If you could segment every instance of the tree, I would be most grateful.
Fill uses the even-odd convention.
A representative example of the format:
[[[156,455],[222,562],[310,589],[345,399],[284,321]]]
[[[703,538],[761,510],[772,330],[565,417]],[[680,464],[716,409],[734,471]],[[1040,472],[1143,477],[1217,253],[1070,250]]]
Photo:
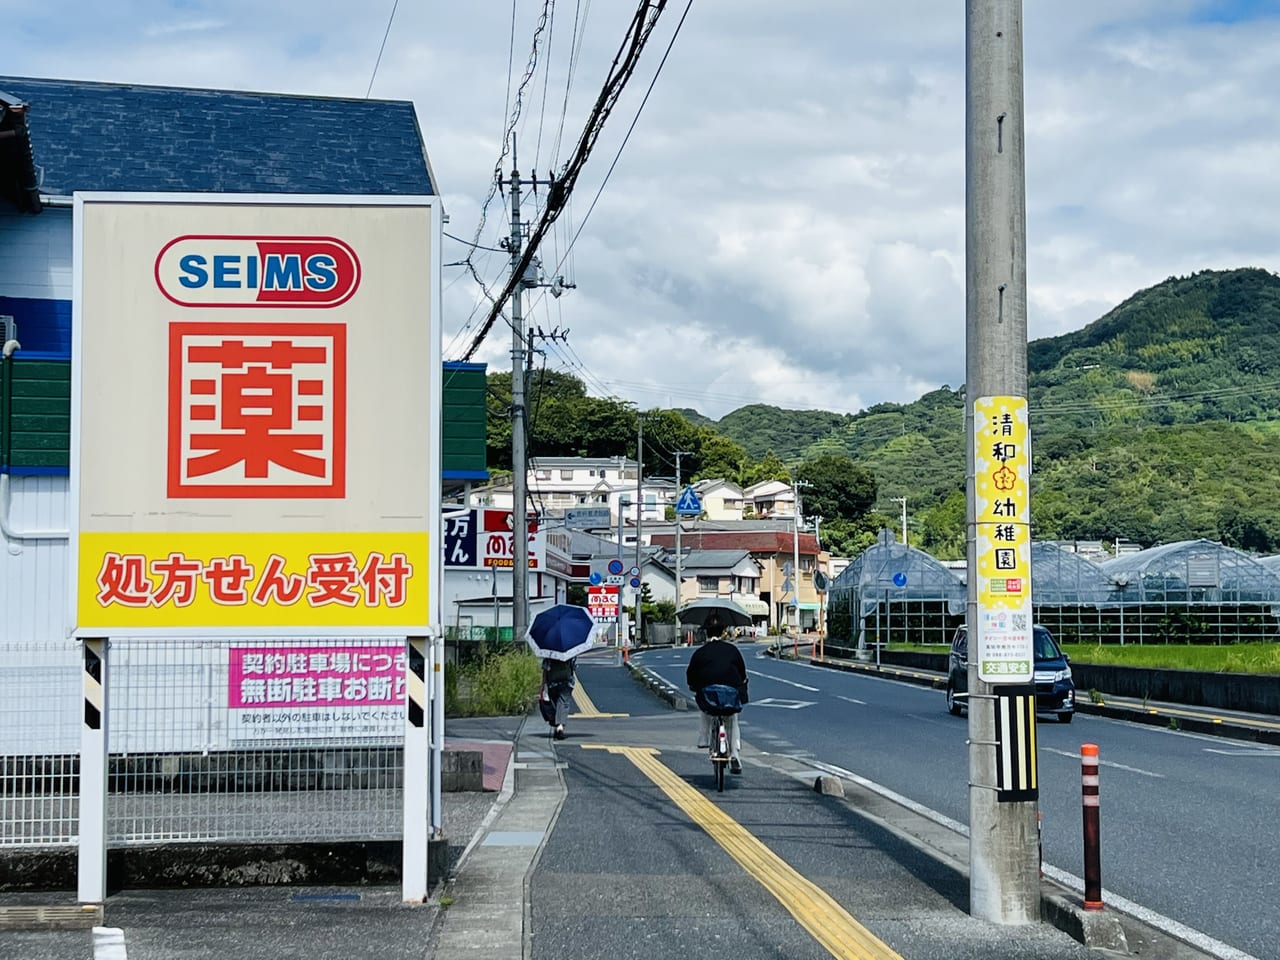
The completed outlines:
[[[760,463],[744,469],[741,482],[745,486],[765,481],[776,480],[791,483],[791,474],[785,464],[771,449],[766,454]]]
[[[796,480],[805,485],[802,495],[802,508],[805,515],[821,516],[828,520],[841,519],[849,521],[857,520],[869,510],[876,498],[876,479],[869,470],[843,455],[825,455],[802,463],[795,471]]]

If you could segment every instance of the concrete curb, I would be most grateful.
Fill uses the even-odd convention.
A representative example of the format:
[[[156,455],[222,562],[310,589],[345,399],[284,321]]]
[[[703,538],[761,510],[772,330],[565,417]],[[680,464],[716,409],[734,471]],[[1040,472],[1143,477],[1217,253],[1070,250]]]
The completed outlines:
[[[677,710],[688,710],[691,700],[681,691],[666,681],[648,668],[640,667],[633,663],[628,663],[627,667],[633,677]]]
[[[1276,745],[1280,745],[1280,730],[1261,729],[1225,720],[1210,720],[1186,716],[1181,712],[1157,707],[1141,708],[1094,702],[1078,696],[1076,702],[1076,713],[1099,716],[1130,722],[1164,727],[1233,739]],[[945,689],[947,678],[932,673],[908,668],[809,658],[805,658],[809,664],[824,668],[884,677],[940,690]],[[1186,708],[1201,710],[1206,708]]]

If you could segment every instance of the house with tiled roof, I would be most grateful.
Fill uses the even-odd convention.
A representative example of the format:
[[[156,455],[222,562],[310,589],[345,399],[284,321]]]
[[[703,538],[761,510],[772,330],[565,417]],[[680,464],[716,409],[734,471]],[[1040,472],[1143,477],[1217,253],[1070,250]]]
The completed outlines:
[[[798,535],[783,524],[744,523],[740,525],[726,522],[719,524],[697,524],[682,530],[682,549],[690,551],[726,551],[745,552],[761,568],[758,598],[768,604],[769,626],[798,624],[801,630],[816,629],[820,619],[820,598],[814,586],[814,570],[826,568],[830,555],[821,550],[816,534],[800,531]],[[675,546],[675,535],[672,529],[652,533],[651,544],[673,550]],[[799,576],[787,574],[794,568],[797,550],[799,557]]]
[[[758,597],[761,572],[760,566],[747,550],[721,549],[705,550],[681,548],[681,590],[679,604],[714,597],[729,598],[740,604],[756,617],[767,620],[770,606]],[[674,566],[674,549],[665,555],[668,566]]]
[[[703,509],[703,517],[712,520],[734,521],[743,519],[744,491],[739,485],[724,479],[705,479],[694,483],[693,487],[699,498]]]

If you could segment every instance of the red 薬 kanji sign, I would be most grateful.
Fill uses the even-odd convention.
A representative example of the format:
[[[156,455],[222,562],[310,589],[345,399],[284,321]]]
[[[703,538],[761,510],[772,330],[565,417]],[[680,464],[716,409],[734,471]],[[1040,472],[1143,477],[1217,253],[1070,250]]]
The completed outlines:
[[[346,427],[346,329],[342,324],[282,323],[172,323],[169,330],[169,384],[168,489],[170,497],[243,497],[342,498],[345,491]]]

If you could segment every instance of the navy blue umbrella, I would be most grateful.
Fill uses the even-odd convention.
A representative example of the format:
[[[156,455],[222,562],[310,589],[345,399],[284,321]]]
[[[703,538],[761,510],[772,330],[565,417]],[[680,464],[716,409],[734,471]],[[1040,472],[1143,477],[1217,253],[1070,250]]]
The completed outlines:
[[[525,638],[538,657],[559,660],[569,660],[587,651],[596,645],[597,624],[585,607],[563,604],[557,604],[537,614],[529,626]]]

